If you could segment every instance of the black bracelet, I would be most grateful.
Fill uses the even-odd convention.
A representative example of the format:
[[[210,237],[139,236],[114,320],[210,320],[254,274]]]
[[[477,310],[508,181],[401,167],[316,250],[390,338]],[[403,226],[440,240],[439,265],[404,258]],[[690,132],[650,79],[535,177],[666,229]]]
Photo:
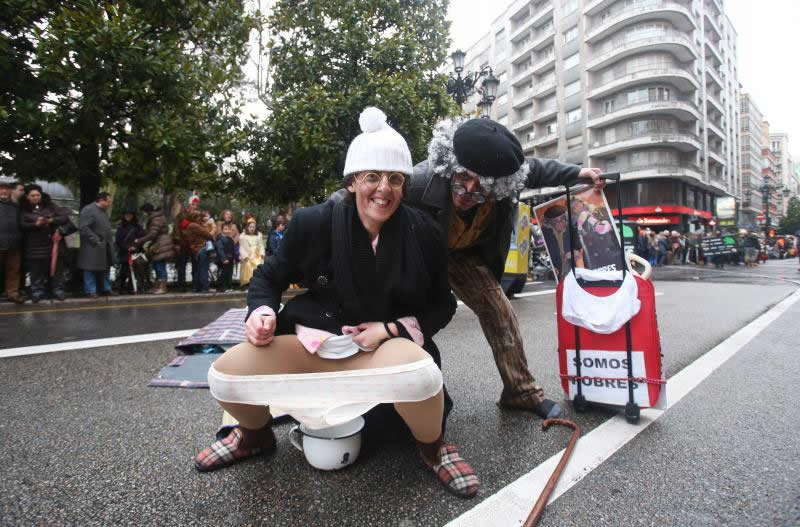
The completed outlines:
[[[393,335],[390,329],[389,324],[388,322],[383,322],[385,329],[388,335],[388,338],[393,338],[396,336],[394,335]]]

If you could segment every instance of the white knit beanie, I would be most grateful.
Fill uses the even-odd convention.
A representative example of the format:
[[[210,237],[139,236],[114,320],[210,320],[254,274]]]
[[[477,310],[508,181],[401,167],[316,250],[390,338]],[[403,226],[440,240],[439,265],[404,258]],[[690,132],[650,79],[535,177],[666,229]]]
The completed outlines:
[[[362,131],[350,144],[345,163],[344,176],[363,171],[386,171],[399,172],[410,176],[412,172],[412,163],[410,151],[404,138],[386,123],[386,115],[379,109],[375,107],[367,107],[362,112],[359,119],[359,123]]]

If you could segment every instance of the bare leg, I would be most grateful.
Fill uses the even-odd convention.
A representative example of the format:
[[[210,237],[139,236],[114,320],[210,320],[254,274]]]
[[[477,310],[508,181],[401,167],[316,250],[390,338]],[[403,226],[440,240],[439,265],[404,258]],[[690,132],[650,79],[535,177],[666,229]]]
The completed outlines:
[[[395,366],[418,361],[430,357],[424,350],[409,340],[397,338],[387,341],[374,352],[362,353],[340,360],[323,359],[306,351],[295,336],[277,336],[268,346],[256,347],[246,343],[238,345],[228,351],[214,363],[214,368],[221,373],[236,375],[292,374],[360,370]],[[443,393],[441,389],[437,394],[423,401],[396,403],[395,407],[417,440],[427,443],[434,441],[440,436],[443,411]],[[240,422],[242,426],[249,429],[261,428],[271,420],[268,410],[265,406],[225,402],[219,404]]]

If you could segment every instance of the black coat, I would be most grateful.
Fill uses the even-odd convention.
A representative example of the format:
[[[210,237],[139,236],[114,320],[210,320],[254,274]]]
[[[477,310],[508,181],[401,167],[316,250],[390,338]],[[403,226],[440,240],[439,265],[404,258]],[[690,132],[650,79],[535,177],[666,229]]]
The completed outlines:
[[[322,204],[299,210],[293,217],[276,254],[256,269],[249,285],[247,298],[248,315],[259,306],[268,306],[278,313],[282,294],[291,283],[298,283],[309,291],[288,301],[278,316],[277,334],[292,334],[296,323],[341,334],[340,326],[372,320],[353,320],[345,307],[347,300],[343,298],[334,275],[333,246],[341,241],[342,235],[333,229],[334,208],[344,204],[337,202],[329,201]],[[408,217],[406,241],[415,247],[401,249],[405,253],[417,250],[421,253],[424,267],[416,269],[405,267],[401,279],[389,287],[390,320],[408,316],[416,316],[425,339],[424,347],[440,366],[439,351],[433,343],[432,337],[452,319],[456,309],[456,301],[450,290],[446,273],[446,255],[441,233],[434,222],[424,213],[402,205],[394,215],[403,213]],[[396,254],[396,259],[408,263],[407,254]]]
[[[23,200],[21,208],[21,225],[24,232],[24,256],[26,260],[47,259],[51,258],[52,242],[52,235],[58,228],[62,235],[68,234],[65,230],[71,224],[66,210],[55,206],[50,200],[48,194],[43,194],[41,203],[38,208]],[[35,225],[38,217],[49,217],[53,219],[53,223],[41,225]]]
[[[0,250],[19,249],[22,244],[22,234],[18,209],[17,205],[14,202],[10,201],[0,201]]]
[[[415,165],[413,175],[407,191],[406,202],[414,206],[427,211],[435,217],[444,232],[443,242],[446,247],[452,203],[449,179],[433,175],[427,161]],[[509,248],[514,221],[514,205],[510,197],[497,202],[496,218],[481,234],[473,247],[462,250],[475,252],[488,267],[499,283],[502,277]],[[580,171],[580,167],[554,160],[525,158],[530,168],[525,186],[529,188],[556,187],[576,179]]]

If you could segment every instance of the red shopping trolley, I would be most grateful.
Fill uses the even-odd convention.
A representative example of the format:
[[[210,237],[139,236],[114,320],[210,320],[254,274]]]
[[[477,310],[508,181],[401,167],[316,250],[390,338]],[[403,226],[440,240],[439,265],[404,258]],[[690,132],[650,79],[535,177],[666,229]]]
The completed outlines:
[[[618,279],[599,280],[597,272],[590,280],[586,276],[591,273],[575,267],[574,236],[578,235],[574,226],[570,203],[570,186],[566,185],[567,213],[572,269],[558,284],[556,295],[560,376],[564,392],[577,412],[586,411],[590,404],[624,406],[627,422],[638,423],[641,407],[663,407],[665,402],[665,382],[655,304],[655,294],[652,282],[648,281],[649,263],[633,255],[628,257],[646,265],[645,277],[639,276],[629,268],[624,245],[624,237],[618,235],[620,250],[621,273],[607,274]],[[575,321],[573,305],[586,301],[614,306],[616,322],[596,331],[587,328],[599,329],[590,323],[571,323],[564,315],[565,299],[569,305],[568,319]],[[619,213],[619,230],[622,231],[621,192],[617,189],[617,209]],[[635,311],[636,298],[640,308],[620,326],[614,329],[626,315]],[[619,173],[601,175],[606,180],[619,181]],[[564,299],[567,278],[575,280],[566,287],[569,298]],[[625,293],[626,297],[610,298]]]

